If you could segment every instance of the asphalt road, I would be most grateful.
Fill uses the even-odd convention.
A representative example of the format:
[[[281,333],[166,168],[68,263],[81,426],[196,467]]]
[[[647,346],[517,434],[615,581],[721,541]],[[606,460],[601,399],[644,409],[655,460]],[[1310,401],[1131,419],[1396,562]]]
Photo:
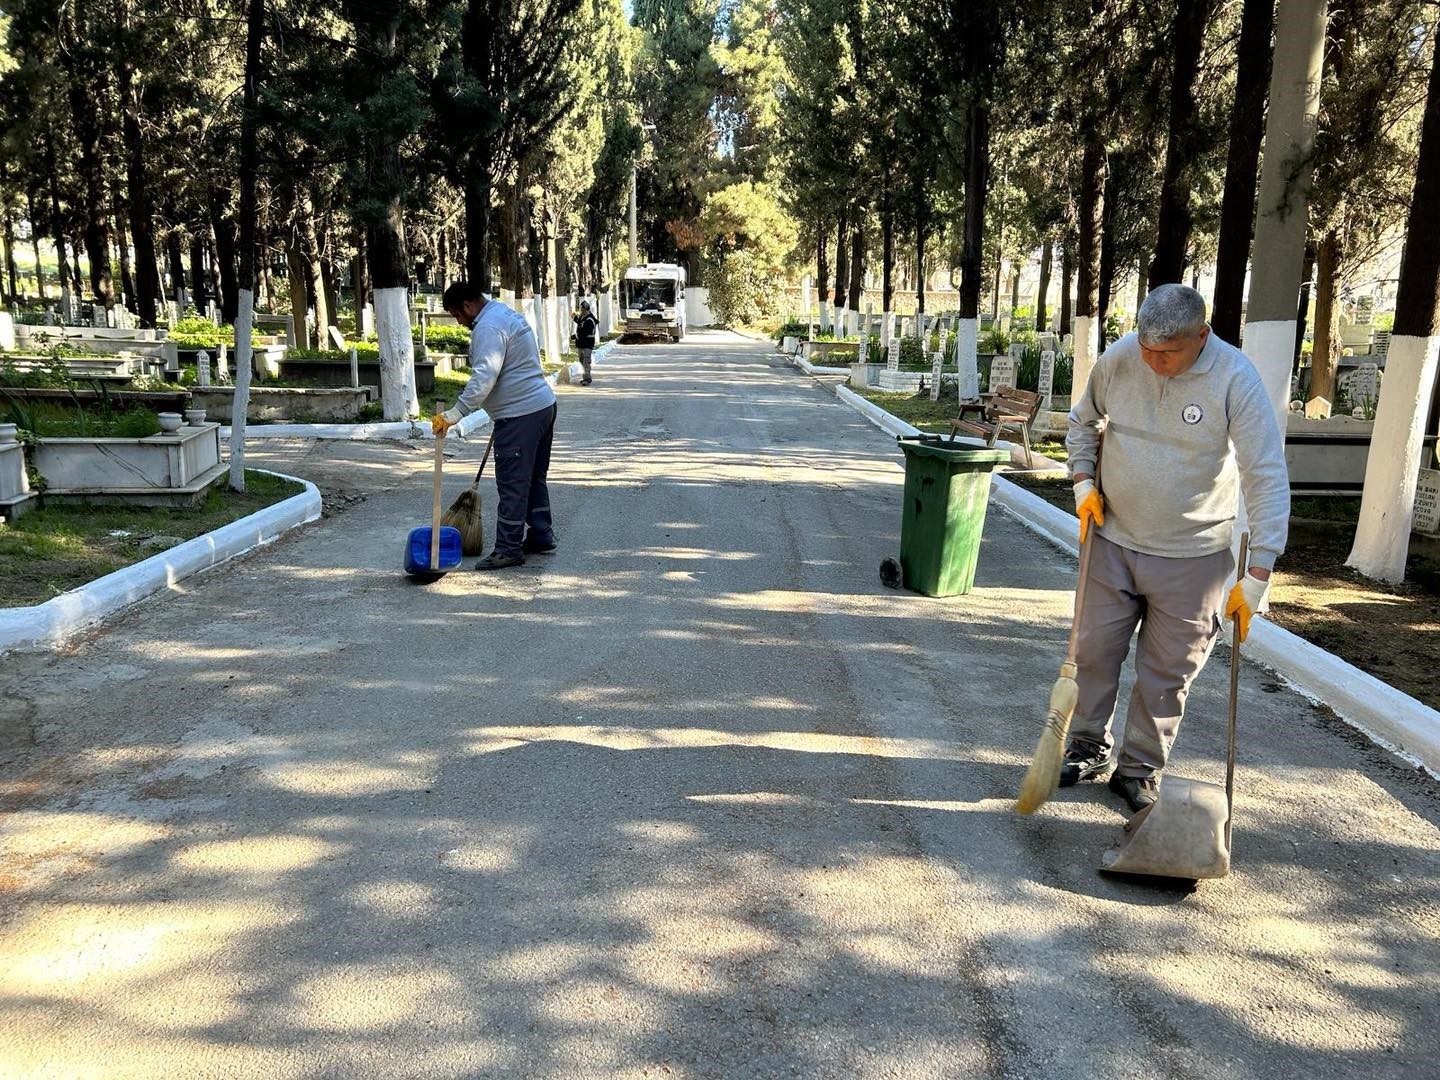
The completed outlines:
[[[883,589],[876,566],[898,546],[900,459],[892,442],[761,345],[702,333],[682,345],[626,346],[598,369],[594,387],[563,392],[552,490],[562,548],[502,576],[458,572],[422,588],[400,575],[403,535],[428,515],[428,446],[271,443],[262,463],[317,480],[331,509],[326,520],[133,609],[63,654],[0,660],[0,1075],[9,1076],[1354,1077],[1434,1076],[1440,1044],[1440,786],[1373,748],[1338,721],[1248,667],[1243,685],[1234,875],[1196,888],[1108,879],[1095,868],[1124,821],[1118,799],[1097,785],[1065,793],[1032,820],[1010,810],[1064,646],[1075,564],[992,506],[975,593],[941,601]],[[1225,664],[1213,663],[1194,692],[1172,769],[1202,779],[1222,775]],[[471,439],[450,466],[452,495],[481,454]]]

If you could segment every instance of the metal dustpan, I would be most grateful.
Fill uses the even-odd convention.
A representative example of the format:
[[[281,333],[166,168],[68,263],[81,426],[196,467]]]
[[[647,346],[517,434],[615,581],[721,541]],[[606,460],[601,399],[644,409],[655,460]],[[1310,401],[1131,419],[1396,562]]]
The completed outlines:
[[[1236,620],[1232,641],[1226,778],[1224,785],[1178,777],[1164,777],[1157,801],[1137,813],[1125,826],[1122,840],[1103,854],[1101,869],[1109,872],[1196,880],[1222,878],[1230,872],[1237,703],[1240,662],[1240,628]],[[1245,574],[1248,551],[1248,534],[1240,544],[1239,574]]]

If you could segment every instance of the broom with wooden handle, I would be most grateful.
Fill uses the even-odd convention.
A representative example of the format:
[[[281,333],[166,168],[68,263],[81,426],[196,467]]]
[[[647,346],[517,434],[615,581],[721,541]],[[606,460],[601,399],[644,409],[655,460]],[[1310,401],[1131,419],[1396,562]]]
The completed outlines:
[[[484,535],[482,505],[478,487],[493,444],[494,431],[493,427],[479,467],[470,487],[461,493],[445,512],[442,521],[444,525],[456,528],[461,534],[463,555],[470,556],[482,554],[484,544]]]
[[[1053,795],[1057,787],[1069,727],[1078,699],[1076,656],[1079,625],[1088,576],[1094,529],[1093,524],[1083,545],[1067,654],[1051,691],[1046,721],[1029,768],[1022,782],[1016,805],[1017,812],[1027,815],[1033,813]]]

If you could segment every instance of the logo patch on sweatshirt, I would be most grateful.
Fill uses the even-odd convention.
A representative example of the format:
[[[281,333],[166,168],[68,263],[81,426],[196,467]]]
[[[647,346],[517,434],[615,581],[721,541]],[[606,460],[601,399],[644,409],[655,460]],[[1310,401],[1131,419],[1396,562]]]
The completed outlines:
[[[1186,405],[1182,411],[1182,420],[1188,425],[1195,425],[1201,422],[1205,416],[1202,407],[1196,403],[1191,403]]]

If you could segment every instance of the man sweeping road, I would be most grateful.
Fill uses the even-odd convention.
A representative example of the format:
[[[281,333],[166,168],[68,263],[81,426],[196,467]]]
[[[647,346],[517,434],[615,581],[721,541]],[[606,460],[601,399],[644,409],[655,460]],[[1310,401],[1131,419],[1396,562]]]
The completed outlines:
[[[1137,332],[1119,339],[1100,358],[1070,414],[1066,443],[1083,540],[1095,528],[1087,593],[1080,619],[1077,655],[1078,700],[1059,786],[1099,777],[1116,768],[1108,786],[1138,812],[1158,797],[1159,779],[1182,718],[1189,688],[1205,664],[1225,614],[1238,620],[1243,641],[1252,617],[1264,610],[1270,575],[1286,541],[1290,502],[1283,443],[1264,384],[1248,357],[1210,332],[1201,294],[1183,285],[1164,285],[1151,292],[1140,308]],[[1136,676],[1117,762],[1111,730],[1120,672],[1137,624]],[[1242,582],[1228,590],[1234,565],[1231,551],[1239,494],[1243,493],[1249,520],[1249,568]],[[1103,462],[1095,482],[1104,424]]]
[[[471,332],[469,358],[473,374],[453,408],[432,418],[432,429],[437,436],[477,409],[485,409],[495,423],[493,449],[498,497],[495,547],[490,554],[476,563],[475,570],[488,571],[524,564],[526,554],[547,553],[556,550],[547,480],[557,408],[555,394],[543,374],[534,333],[524,318],[505,305],[488,300],[477,286],[458,281],[448,287],[442,298],[445,309]]]

